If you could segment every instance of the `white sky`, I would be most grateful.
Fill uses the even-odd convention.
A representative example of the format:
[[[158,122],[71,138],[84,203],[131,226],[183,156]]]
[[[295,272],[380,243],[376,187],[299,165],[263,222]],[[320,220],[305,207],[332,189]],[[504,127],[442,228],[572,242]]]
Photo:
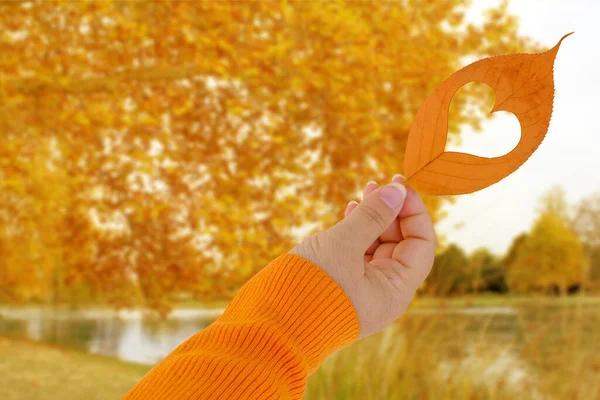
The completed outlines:
[[[595,192],[600,191],[600,0],[511,0],[510,12],[520,17],[520,32],[552,48],[565,33],[576,32],[562,42],[554,65],[555,95],[553,114],[546,138],[538,149],[520,169],[498,183],[477,193],[457,197],[456,203],[447,207],[450,216],[438,224],[437,231],[469,252],[483,245],[500,254],[504,253],[515,236],[529,229],[535,217],[540,197],[553,186],[560,185],[566,189],[568,201],[573,204]],[[495,113],[495,117],[483,125],[483,131],[477,134],[466,128],[462,135],[462,145],[447,148],[488,157],[498,156],[511,150],[519,141],[520,127],[515,116],[505,111]],[[489,0],[475,0],[472,6],[475,15],[499,2]],[[464,227],[456,228],[457,223],[463,223]]]

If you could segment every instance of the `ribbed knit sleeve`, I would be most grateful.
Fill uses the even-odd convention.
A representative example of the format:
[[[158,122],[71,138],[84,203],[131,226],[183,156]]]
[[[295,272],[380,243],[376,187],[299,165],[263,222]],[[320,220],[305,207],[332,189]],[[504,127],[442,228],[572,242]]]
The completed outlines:
[[[331,354],[355,341],[359,333],[359,324],[357,314],[350,300],[337,283],[318,267],[299,256],[286,253],[273,260],[242,287],[221,316],[210,326],[188,339],[154,367],[123,399],[130,400],[179,399],[302,399],[309,375]]]

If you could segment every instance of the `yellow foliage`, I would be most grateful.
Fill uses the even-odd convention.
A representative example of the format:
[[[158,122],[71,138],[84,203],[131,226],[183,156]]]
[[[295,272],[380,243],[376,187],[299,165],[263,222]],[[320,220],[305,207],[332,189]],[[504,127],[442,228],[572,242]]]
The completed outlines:
[[[542,213],[536,222],[530,234],[525,237],[516,250],[516,254],[508,266],[507,280],[510,288],[514,291],[559,289],[563,294],[569,286],[582,282],[584,268],[584,258],[583,247],[577,236],[560,216],[549,211]]]
[[[170,293],[183,290],[216,296],[225,295],[295,242],[291,229],[315,221],[328,225],[341,218],[348,199],[369,180],[388,181],[401,167],[409,128],[416,111],[428,94],[467,58],[536,50],[518,34],[515,21],[502,6],[479,27],[464,21],[465,0],[424,3],[414,0],[406,2],[212,1],[184,2],[37,2],[0,2],[0,212],[0,287],[28,287],[37,268],[51,271],[40,275],[39,282],[46,282],[45,295],[50,297],[70,282],[84,282],[97,292],[118,296],[116,288],[136,283],[150,304],[157,305]],[[458,134],[460,124],[477,124],[477,117],[461,109],[450,134]],[[438,219],[441,199],[427,198],[431,212]],[[242,274],[232,260],[245,258]],[[236,237],[235,230],[261,232]],[[465,91],[455,101],[461,102],[474,93]],[[295,191],[281,196],[280,189],[292,187]],[[322,134],[306,135],[308,127]]]

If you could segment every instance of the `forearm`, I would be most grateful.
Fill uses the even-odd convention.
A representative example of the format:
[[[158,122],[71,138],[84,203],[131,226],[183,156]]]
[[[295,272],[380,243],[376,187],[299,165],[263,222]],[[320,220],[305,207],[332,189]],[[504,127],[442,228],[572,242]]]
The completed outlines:
[[[209,327],[184,342],[156,366],[125,396],[125,400],[144,399],[301,399],[305,391],[308,376],[332,353],[351,343],[358,337],[359,329],[357,314],[350,300],[339,286],[325,272],[297,255],[284,254],[273,261],[243,286],[222,315]]]

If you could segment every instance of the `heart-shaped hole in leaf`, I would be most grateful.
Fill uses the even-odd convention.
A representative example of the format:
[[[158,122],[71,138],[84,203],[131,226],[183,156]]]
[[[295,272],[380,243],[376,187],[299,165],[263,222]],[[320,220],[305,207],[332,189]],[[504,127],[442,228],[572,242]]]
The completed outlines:
[[[490,114],[495,102],[495,94],[491,87],[483,83],[477,82],[471,82],[464,85],[455,93],[450,104],[448,126],[450,131],[454,128],[459,130],[459,135],[452,134],[448,136],[444,152],[459,152],[485,158],[499,157],[509,153],[516,147],[520,139],[521,127],[517,118],[514,114],[506,111],[500,111]],[[477,126],[468,125],[469,119],[476,122]],[[486,114],[490,118],[485,118]]]

